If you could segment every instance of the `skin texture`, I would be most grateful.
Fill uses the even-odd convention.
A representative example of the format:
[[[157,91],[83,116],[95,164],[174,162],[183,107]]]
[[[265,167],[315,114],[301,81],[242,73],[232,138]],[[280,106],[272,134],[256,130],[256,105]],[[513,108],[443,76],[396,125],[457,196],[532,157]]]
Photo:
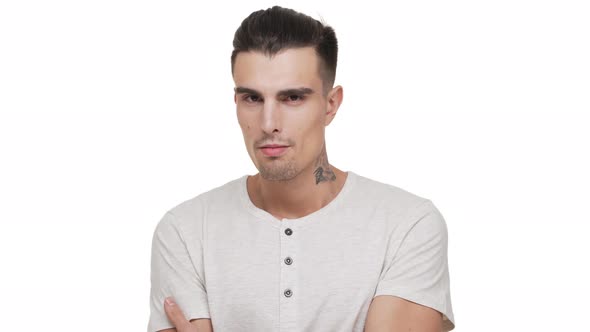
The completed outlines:
[[[343,98],[343,89],[339,86],[324,90],[323,82],[319,73],[319,59],[312,47],[285,49],[272,57],[259,52],[242,52],[237,55],[233,72],[237,118],[242,131],[246,149],[259,173],[247,178],[247,191],[254,205],[268,212],[280,220],[284,218],[299,218],[321,209],[336,197],[345,182],[347,174],[328,163],[324,129],[334,118]],[[365,332],[399,331],[441,332],[441,314],[433,309],[393,296],[378,296],[371,302],[365,327]],[[212,331],[211,319],[186,320],[180,308],[163,303],[167,314],[176,328],[162,331],[195,332]],[[288,145],[286,153],[278,157],[266,157],[259,147],[265,144]]]

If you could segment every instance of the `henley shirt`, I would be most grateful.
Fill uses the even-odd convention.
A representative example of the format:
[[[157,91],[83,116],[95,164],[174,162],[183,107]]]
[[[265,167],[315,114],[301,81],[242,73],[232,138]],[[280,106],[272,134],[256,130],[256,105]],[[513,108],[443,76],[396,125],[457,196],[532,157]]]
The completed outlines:
[[[167,211],[157,225],[152,238],[149,332],[173,327],[164,310],[164,299],[172,295],[187,319],[210,318],[215,332],[236,331],[355,331],[362,332],[371,301],[377,295],[392,295],[432,308],[443,314],[443,331],[451,331],[455,326],[451,300],[447,252],[448,238],[446,222],[432,201],[395,186],[379,182],[349,171],[344,185],[336,197],[321,209],[297,219],[279,219],[253,204],[248,194],[245,175],[180,203]]]

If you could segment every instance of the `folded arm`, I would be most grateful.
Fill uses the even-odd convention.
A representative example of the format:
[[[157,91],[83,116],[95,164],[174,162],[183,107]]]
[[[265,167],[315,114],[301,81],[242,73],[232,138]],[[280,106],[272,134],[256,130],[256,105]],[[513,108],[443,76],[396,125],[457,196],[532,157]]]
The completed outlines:
[[[440,332],[442,329],[442,314],[434,309],[394,296],[384,295],[374,297],[370,305],[365,324],[364,332],[381,332],[404,331],[429,332]]]
[[[203,319],[194,319],[190,320],[190,323],[192,328],[191,330],[195,332],[213,332],[212,324],[211,323],[211,319],[205,318],[201,318]],[[170,328],[168,329],[160,330],[157,332],[183,332],[182,330],[178,330],[175,328]]]
[[[190,321],[185,318],[185,315],[179,305],[175,302],[173,298],[167,298],[163,305],[168,319],[172,324],[175,327],[157,331],[160,332],[212,332],[213,330],[211,320],[210,318],[199,318],[191,319]]]

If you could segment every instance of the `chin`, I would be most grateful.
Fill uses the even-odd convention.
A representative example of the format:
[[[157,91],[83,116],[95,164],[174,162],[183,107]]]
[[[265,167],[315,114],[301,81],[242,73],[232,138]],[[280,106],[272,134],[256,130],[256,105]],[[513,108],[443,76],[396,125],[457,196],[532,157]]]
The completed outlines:
[[[296,166],[295,162],[291,160],[275,164],[271,161],[264,163],[258,165],[257,168],[262,178],[269,181],[287,181],[291,180],[297,176],[301,172]]]

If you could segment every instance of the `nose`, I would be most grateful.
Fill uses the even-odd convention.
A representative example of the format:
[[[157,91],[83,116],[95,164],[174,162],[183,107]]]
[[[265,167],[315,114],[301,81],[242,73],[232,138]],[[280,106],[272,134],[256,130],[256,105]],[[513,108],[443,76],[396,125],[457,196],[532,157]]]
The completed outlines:
[[[280,133],[282,130],[281,111],[278,104],[273,100],[264,102],[262,111],[261,116],[262,125],[261,126],[263,131],[264,131],[268,134]]]

